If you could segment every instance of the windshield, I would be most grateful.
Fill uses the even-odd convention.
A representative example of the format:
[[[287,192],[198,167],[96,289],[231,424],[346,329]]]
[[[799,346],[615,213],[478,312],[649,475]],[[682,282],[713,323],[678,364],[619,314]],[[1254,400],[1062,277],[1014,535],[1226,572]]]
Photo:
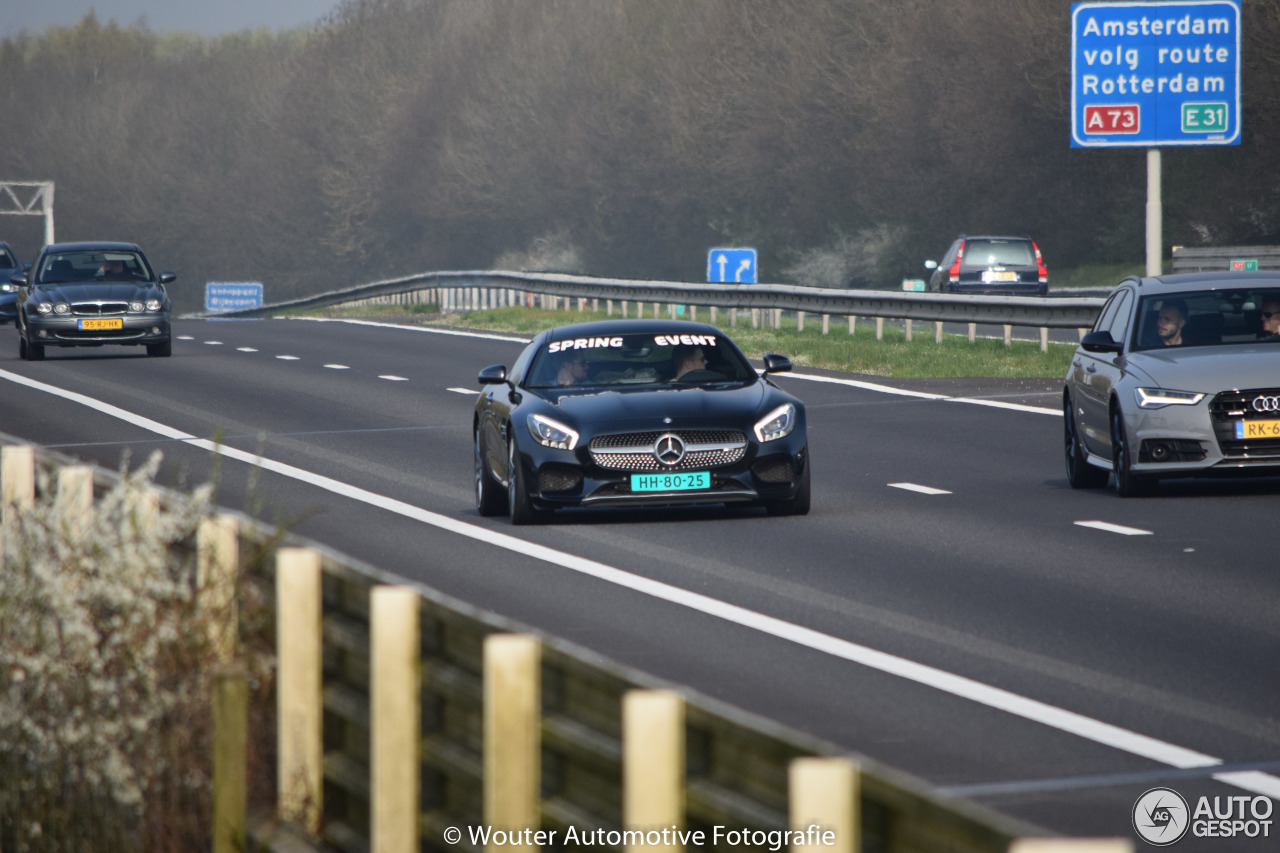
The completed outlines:
[[[568,338],[550,337],[533,359],[526,388],[575,387],[607,388],[616,387],[699,385],[754,382],[758,375],[732,342],[718,334],[688,334],[677,331],[635,333],[609,336]]]
[[[1134,349],[1155,349],[1172,346],[1189,347],[1212,345],[1256,343],[1261,340],[1280,342],[1280,289],[1238,289],[1180,293],[1143,297],[1139,306],[1134,342]]]
[[[6,248],[0,248],[0,268],[16,269],[19,265],[13,255]]]
[[[151,272],[140,253],[129,251],[85,251],[55,252],[45,256],[37,273],[37,281],[41,284],[98,281],[131,281],[148,280],[152,278]]]
[[[972,239],[965,242],[963,250],[963,262],[967,265],[983,266],[992,265],[1011,265],[1028,266],[1035,265],[1035,259],[1030,243],[1024,240],[1004,240]]]

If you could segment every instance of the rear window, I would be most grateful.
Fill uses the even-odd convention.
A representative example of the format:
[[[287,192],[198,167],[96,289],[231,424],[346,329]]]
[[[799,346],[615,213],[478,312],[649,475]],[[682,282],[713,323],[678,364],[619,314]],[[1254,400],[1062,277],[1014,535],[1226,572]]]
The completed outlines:
[[[526,387],[537,388],[564,387],[588,387],[595,388],[697,384],[750,383],[758,378],[754,370],[732,341],[718,334],[694,334],[677,329],[666,331],[585,337],[551,337],[536,354],[530,367]]]
[[[1036,262],[1033,249],[1029,241],[1021,240],[1006,240],[972,239],[965,242],[963,252],[963,263],[967,265],[984,266],[1001,265],[1034,266]]]

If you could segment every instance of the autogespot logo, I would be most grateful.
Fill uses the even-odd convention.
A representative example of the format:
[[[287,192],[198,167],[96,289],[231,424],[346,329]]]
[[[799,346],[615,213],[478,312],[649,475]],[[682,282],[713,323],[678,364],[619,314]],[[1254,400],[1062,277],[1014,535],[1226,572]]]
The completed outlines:
[[[1190,819],[1187,803],[1183,797],[1172,789],[1160,787],[1148,790],[1139,797],[1133,808],[1132,821],[1135,831],[1146,842],[1155,846],[1168,846],[1180,840],[1188,830]]]

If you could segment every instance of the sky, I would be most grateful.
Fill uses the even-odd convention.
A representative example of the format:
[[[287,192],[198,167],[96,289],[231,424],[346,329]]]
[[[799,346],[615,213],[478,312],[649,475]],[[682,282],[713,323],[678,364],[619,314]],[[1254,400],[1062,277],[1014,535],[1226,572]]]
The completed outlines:
[[[339,4],[341,0],[0,0],[0,38],[16,36],[25,29],[39,33],[50,25],[73,26],[92,9],[103,24],[113,21],[122,26],[132,26],[143,20],[152,31],[189,31],[211,37],[230,32],[264,27],[274,30],[313,25]]]

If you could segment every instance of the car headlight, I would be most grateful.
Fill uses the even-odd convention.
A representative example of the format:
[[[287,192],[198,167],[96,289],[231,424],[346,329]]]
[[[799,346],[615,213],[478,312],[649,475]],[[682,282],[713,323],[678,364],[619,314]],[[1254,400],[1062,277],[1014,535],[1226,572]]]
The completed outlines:
[[[160,310],[162,306],[160,300],[154,299],[146,301],[146,310],[153,312],[156,312]]]
[[[758,440],[763,443],[785,437],[793,431],[796,421],[796,410],[793,404],[787,403],[773,410],[754,426],[754,433]]]
[[[576,446],[579,436],[578,432],[556,421],[541,415],[535,414],[529,416],[527,420],[528,429],[534,438],[542,445],[550,448],[566,450],[573,450]]]
[[[10,292],[16,289],[11,283],[2,283],[0,286],[0,292]]]
[[[129,310],[136,313],[144,311],[144,305],[141,301],[136,301],[129,304]]]
[[[42,302],[37,305],[38,314],[48,314],[52,312],[53,308],[52,303],[46,302]]]
[[[70,313],[70,305],[66,303],[57,303],[54,307],[54,313],[61,315],[64,315]]]
[[[1136,402],[1139,407],[1145,409],[1155,409],[1173,405],[1194,405],[1198,403],[1207,395],[1203,393],[1182,391],[1158,388],[1144,388],[1140,387],[1135,389]]]

